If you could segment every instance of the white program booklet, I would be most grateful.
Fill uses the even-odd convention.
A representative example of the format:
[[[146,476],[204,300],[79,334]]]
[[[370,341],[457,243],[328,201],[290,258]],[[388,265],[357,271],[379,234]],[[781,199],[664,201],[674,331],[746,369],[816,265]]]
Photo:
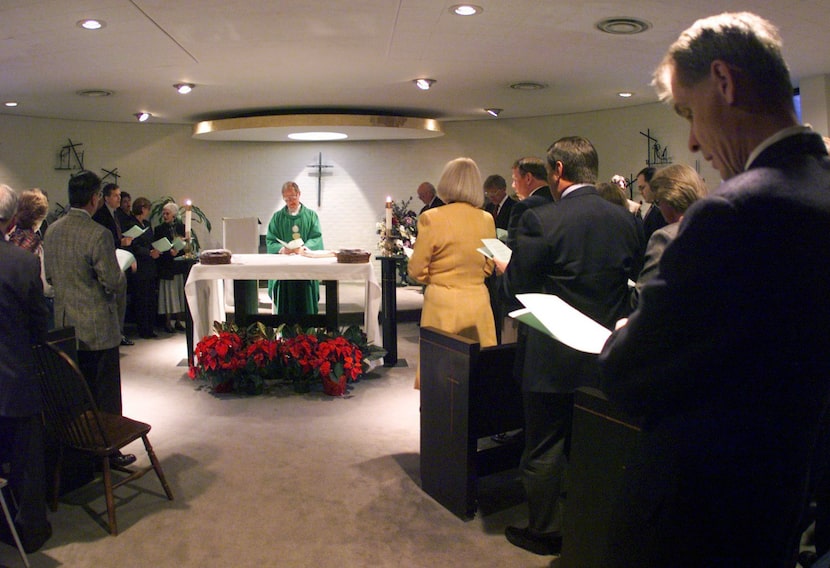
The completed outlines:
[[[143,229],[138,225],[133,225],[131,228],[121,234],[127,237],[135,238],[141,235],[150,228]]]
[[[135,261],[135,256],[131,252],[124,249],[116,249],[116,258],[119,265],[122,271],[128,270]]]
[[[517,294],[517,298],[526,308],[514,311],[509,314],[512,318],[517,319],[574,349],[588,353],[599,354],[612,331],[606,328],[571,306],[557,296],[548,294],[535,294]]]
[[[480,253],[489,258],[505,261],[505,263],[509,263],[512,253],[512,251],[502,242],[498,239],[481,239],[484,246],[477,249]]]
[[[162,237],[152,243],[153,248],[163,253],[169,251],[173,246],[171,242],[165,237]]]

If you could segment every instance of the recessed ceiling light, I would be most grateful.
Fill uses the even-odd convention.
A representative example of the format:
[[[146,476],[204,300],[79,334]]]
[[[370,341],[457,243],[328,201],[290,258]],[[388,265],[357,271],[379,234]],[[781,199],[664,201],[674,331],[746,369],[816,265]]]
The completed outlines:
[[[286,135],[289,139],[301,141],[326,141],[347,139],[348,135],[344,133],[334,132],[303,132],[299,133],[293,133]]]
[[[603,32],[615,35],[632,35],[641,33],[646,31],[652,27],[651,23],[642,19],[627,17],[614,17],[601,20],[595,24],[596,28]]]
[[[432,85],[436,83],[436,80],[432,79],[424,78],[420,78],[413,81],[418,88],[422,90],[429,90]]]
[[[9,107],[16,107],[18,106],[18,102],[14,101],[6,101],[5,103],[4,101],[4,106]]]
[[[457,4],[450,7],[450,12],[457,15],[464,16],[468,16],[477,15],[483,12],[483,8],[479,6],[475,5],[467,4]]]
[[[150,113],[146,112],[138,112],[140,113],[135,113],[134,115],[139,122],[144,122],[153,116]]]
[[[484,109],[487,113],[494,117],[498,117],[500,113],[501,113],[503,109],[497,108],[487,108],[485,109]]]
[[[548,86],[546,84],[534,82],[519,82],[510,85],[510,88],[516,90],[539,90],[544,89]]]
[[[179,94],[187,94],[191,92],[195,86],[194,84],[190,83],[178,83],[173,85]]]
[[[624,98],[629,98],[633,96],[633,93],[631,92],[619,92],[618,95],[619,97]]]
[[[112,96],[114,93],[113,91],[104,89],[89,89],[87,90],[77,91],[76,94],[80,96],[95,98]]]
[[[77,22],[76,24],[77,26],[87,30],[97,30],[101,29],[106,26],[105,22],[101,20],[91,19],[85,19]]]

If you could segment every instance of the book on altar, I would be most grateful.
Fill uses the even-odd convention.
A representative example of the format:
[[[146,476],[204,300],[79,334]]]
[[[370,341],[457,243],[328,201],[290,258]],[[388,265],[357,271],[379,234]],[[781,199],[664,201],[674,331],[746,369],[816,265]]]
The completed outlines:
[[[306,250],[301,253],[302,256],[313,258],[318,258],[335,257],[336,253],[331,250]]]
[[[526,307],[509,313],[509,316],[522,322],[574,349],[588,353],[599,354],[611,333],[608,329],[573,307],[557,296],[549,294],[519,294],[515,297]]]
[[[153,248],[163,253],[169,251],[173,246],[171,242],[166,237],[162,237],[152,243]]]
[[[138,237],[150,229],[150,227],[142,228],[138,225],[133,225],[131,228],[121,234],[127,237],[134,238]]]
[[[122,271],[128,270],[135,261],[135,256],[131,252],[124,249],[116,249],[116,258],[119,266]]]
[[[507,264],[509,262],[513,251],[497,238],[495,239],[480,239],[484,245],[476,250],[488,258],[504,261]]]
[[[298,238],[294,239],[289,242],[286,242],[278,238],[277,237],[278,242],[279,242],[285,247],[289,249],[296,249],[301,247],[305,244],[302,238]]]
[[[176,251],[180,251],[185,248],[186,244],[184,240],[180,237],[176,237],[171,243],[171,247],[175,249]]]

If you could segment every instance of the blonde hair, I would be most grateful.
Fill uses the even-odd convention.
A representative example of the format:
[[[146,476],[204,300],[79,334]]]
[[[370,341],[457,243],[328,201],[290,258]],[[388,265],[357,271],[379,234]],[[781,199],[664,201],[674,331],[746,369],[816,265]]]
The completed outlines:
[[[446,164],[437,186],[437,194],[445,203],[460,202],[466,202],[480,209],[484,203],[484,197],[481,191],[482,184],[480,172],[478,166],[471,158],[459,157]]]
[[[704,182],[694,169],[684,164],[675,164],[661,169],[656,172],[649,184],[656,201],[667,204],[680,214],[684,213],[694,202],[705,197],[708,192]]]

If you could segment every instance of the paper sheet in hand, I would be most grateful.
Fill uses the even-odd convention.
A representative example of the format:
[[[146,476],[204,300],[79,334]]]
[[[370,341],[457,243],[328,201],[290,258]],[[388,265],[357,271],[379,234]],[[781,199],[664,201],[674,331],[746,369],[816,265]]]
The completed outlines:
[[[138,225],[133,225],[131,228],[121,234],[127,237],[135,238],[141,235],[150,228],[143,229]]]
[[[509,263],[512,253],[512,251],[503,243],[497,239],[480,239],[485,246],[477,249],[480,253],[488,257]]]
[[[526,308],[512,312],[508,315],[552,337],[574,349],[584,352],[598,354],[612,332],[571,306],[557,296],[548,294],[517,294],[517,298]]]
[[[277,239],[283,246],[289,249],[296,249],[301,247],[305,244],[302,238],[298,238],[288,242],[286,242],[280,239]]]
[[[185,241],[181,238],[177,236],[171,244],[172,248],[173,248],[177,251],[181,251],[186,245]]]
[[[165,237],[162,237],[152,243],[153,248],[163,253],[169,251],[173,247],[172,243]]]
[[[507,239],[508,233],[508,231],[504,229],[498,228],[496,228],[496,231],[497,239],[503,242]]]
[[[126,250],[122,249],[116,249],[116,258],[119,265],[122,271],[128,270],[135,261],[135,256],[130,252]]]

